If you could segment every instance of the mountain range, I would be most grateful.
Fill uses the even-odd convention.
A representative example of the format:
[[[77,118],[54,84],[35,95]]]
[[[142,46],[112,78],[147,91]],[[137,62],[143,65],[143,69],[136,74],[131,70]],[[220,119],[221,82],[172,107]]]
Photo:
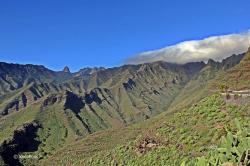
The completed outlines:
[[[220,138],[228,133],[222,129],[232,126],[231,120],[235,114],[230,114],[230,110],[237,109],[247,111],[236,116],[244,123],[249,122],[246,115],[249,111],[248,98],[243,106],[239,104],[233,105],[220,93],[222,85],[231,90],[246,90],[250,88],[250,49],[246,53],[230,56],[220,62],[215,61],[211,59],[206,62],[192,62],[184,64],[177,64],[160,61],[149,63],[108,68],[84,68],[72,74],[67,66],[61,71],[53,71],[43,66],[30,64],[24,65],[0,62],[0,152],[0,164],[5,165],[52,165],[51,163],[62,165],[149,165],[153,163],[157,165],[178,165],[184,160],[191,161],[197,157],[206,155],[209,151],[209,146],[218,144]],[[207,126],[214,124],[215,120],[219,131],[210,132]],[[197,135],[185,135],[193,126],[197,127]],[[27,155],[36,156],[36,159],[24,158],[12,158],[16,155]],[[161,163],[156,159],[163,156],[173,156],[164,158]],[[196,153],[189,148],[193,145],[195,150],[200,149]],[[205,138],[199,135],[205,134],[211,134]],[[179,143],[175,142],[179,137],[183,137]],[[214,138],[210,143],[206,138]],[[200,140],[196,144],[191,140]],[[223,114],[223,110],[228,113]],[[221,112],[216,113],[217,109]],[[209,111],[213,112],[207,115]],[[230,119],[224,122],[226,118]]]

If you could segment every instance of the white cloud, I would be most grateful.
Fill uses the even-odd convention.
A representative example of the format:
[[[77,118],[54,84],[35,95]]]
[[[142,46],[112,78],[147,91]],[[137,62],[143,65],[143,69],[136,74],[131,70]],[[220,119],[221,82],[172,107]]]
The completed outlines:
[[[134,56],[129,58],[124,62],[127,64],[137,64],[158,61],[165,61],[173,63],[184,63],[198,61],[206,61],[211,58],[217,61],[219,61],[233,54],[237,54],[245,52],[250,46],[250,30],[243,33],[215,36],[210,37],[200,40],[195,40],[182,42],[178,44],[166,47],[158,50],[145,52]]]

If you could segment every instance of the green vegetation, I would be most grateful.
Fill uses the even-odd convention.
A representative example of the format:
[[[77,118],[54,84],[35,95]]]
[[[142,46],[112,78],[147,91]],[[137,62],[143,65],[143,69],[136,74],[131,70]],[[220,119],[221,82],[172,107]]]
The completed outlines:
[[[250,129],[249,131],[250,124],[243,121],[240,122],[237,118],[235,123],[237,128],[237,131],[231,130],[233,131],[227,130],[227,135],[222,137],[221,142],[218,146],[218,147],[213,150],[211,150],[206,157],[200,157],[195,160],[191,161],[187,163],[183,162],[182,166],[188,165],[192,166],[195,165],[199,166],[200,165],[210,165],[217,166],[225,164],[223,165],[239,165],[246,166],[250,165]],[[241,127],[243,123],[244,127]]]
[[[239,90],[246,89],[250,89],[250,64],[250,49],[245,55],[243,59],[241,60],[239,64],[234,67],[227,70],[223,73],[219,75],[217,75],[211,86],[215,87],[217,85],[224,85],[230,89]]]
[[[248,55],[238,64],[241,57],[233,56],[221,63],[215,63],[211,61],[207,64],[201,62],[182,65],[171,64],[160,62],[138,65],[128,65],[116,68],[101,70],[85,76],[51,71],[42,67],[30,66],[33,72],[37,72],[38,76],[34,77],[35,81],[26,80],[13,74],[13,81],[7,83],[4,79],[0,80],[0,108],[1,117],[0,126],[0,144],[0,163],[7,159],[4,155],[9,150],[11,154],[18,153],[22,155],[30,154],[39,157],[35,160],[25,159],[18,160],[24,165],[140,165],[209,165],[221,165],[225,163],[240,163],[248,164],[250,107],[248,99],[237,95],[229,99],[230,95],[225,97],[221,92],[226,92],[230,89],[240,89],[248,87],[249,75],[243,72],[248,71]],[[33,135],[31,141],[38,142],[30,152],[25,148],[15,153],[15,147],[18,147],[18,139],[14,134],[21,131]],[[37,124],[37,130],[25,131],[25,124],[33,124]],[[19,83],[25,83],[21,88],[4,90]],[[22,74],[33,77],[28,70]]]
[[[96,139],[96,137],[91,137],[84,139],[61,150],[46,161],[49,163],[55,161],[61,164],[70,163],[78,165],[108,165],[112,164],[125,165],[180,165],[183,160],[188,161],[207,154],[217,146],[219,141],[222,136],[226,136],[228,130],[236,131],[237,127],[235,124],[235,118],[240,119],[240,124],[247,124],[250,120],[250,111],[248,106],[227,105],[219,95],[213,95],[202,100],[197,104],[188,109],[186,109],[181,112],[170,114],[166,116],[155,119],[154,123],[144,124],[140,126],[140,132],[136,131],[139,125],[134,125],[122,131],[128,135],[134,135],[131,137],[123,138],[124,134],[120,137],[113,133],[122,133],[118,131],[112,132],[107,131],[107,134],[102,135],[102,139],[100,140]],[[150,148],[143,154],[138,153],[138,144],[150,134],[151,138],[157,145],[150,149]],[[99,142],[95,144],[90,143],[95,141]],[[120,138],[120,141],[114,141]],[[114,143],[112,145],[105,145]]]
[[[23,124],[29,123],[33,121],[34,121],[36,115],[39,110],[39,106],[38,105],[36,106],[31,107],[33,108],[29,108],[24,112],[16,112],[11,115],[12,116],[7,116],[1,119],[0,124],[0,140],[1,144],[4,140],[10,139],[13,135],[13,131],[17,129],[22,128]]]

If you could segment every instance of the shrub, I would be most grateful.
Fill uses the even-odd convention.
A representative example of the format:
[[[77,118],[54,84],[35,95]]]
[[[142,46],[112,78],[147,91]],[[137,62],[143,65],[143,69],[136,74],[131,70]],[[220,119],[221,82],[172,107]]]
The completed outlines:
[[[214,150],[209,153],[208,157],[203,156],[196,159],[188,163],[184,162],[183,161],[182,166],[189,165],[200,166],[213,165],[217,166],[218,165],[225,165],[230,163],[232,165],[250,166],[250,134],[249,129],[242,127],[240,121],[236,119],[235,122],[237,129],[236,135],[235,133],[234,135],[231,131],[227,131],[227,133],[226,137],[222,137],[220,145]],[[195,164],[190,164],[193,163]]]

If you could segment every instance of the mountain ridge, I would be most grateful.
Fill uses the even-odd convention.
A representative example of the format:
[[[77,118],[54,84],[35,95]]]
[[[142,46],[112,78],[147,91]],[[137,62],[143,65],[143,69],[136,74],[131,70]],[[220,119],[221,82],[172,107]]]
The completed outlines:
[[[21,66],[15,65],[9,72],[5,72],[7,64],[0,64],[4,70],[0,73],[1,78],[7,78],[12,81],[7,82],[3,79],[0,84],[19,84],[15,88],[8,91],[2,91],[0,97],[0,118],[5,120],[0,123],[0,128],[4,131],[0,135],[0,140],[1,144],[6,141],[12,139],[13,132],[24,123],[35,123],[42,127],[35,133],[42,143],[37,152],[42,154],[43,157],[47,156],[54,149],[58,149],[64,144],[69,144],[73,141],[87,137],[91,134],[112,128],[117,129],[121,128],[150,119],[158,115],[178,111],[189,106],[205,97],[210,93],[207,85],[216,78],[226,72],[237,69],[237,66],[247,66],[248,60],[248,53],[229,57],[221,62],[217,62],[210,60],[207,64],[203,62],[192,62],[185,64],[174,64],[161,61],[136,65],[126,65],[107,69],[99,68],[80,70],[81,73],[55,72],[40,66],[36,69],[33,65]],[[18,69],[18,73],[14,72],[14,69]],[[19,72],[24,77],[19,77]],[[26,75],[31,80],[27,81]],[[216,82],[216,87],[220,84]],[[13,119],[19,119],[14,122]],[[2,89],[7,86],[2,86]]]
[[[219,79],[225,77],[237,80],[238,76],[231,77],[233,70],[242,71],[243,76],[249,71],[244,69],[249,67],[249,50],[243,59],[234,56],[224,61],[223,66],[213,62],[207,65],[195,76],[191,80],[175,98],[170,107],[178,106],[175,108],[171,108],[148,120],[119,129],[112,129],[96,133],[67,146],[45,160],[41,162],[42,164],[51,163],[68,163],[92,165],[106,165],[110,164],[137,165],[180,165],[184,166],[213,164],[216,163],[220,165],[230,164],[235,165],[250,162],[245,158],[246,154],[250,147],[248,143],[249,123],[249,114],[250,108],[249,101],[243,105],[236,101],[244,100],[241,97],[232,99],[228,99],[222,96],[219,88],[224,82]],[[236,138],[245,138],[237,134],[244,133],[247,138],[235,144],[232,141]],[[246,80],[240,78],[239,83],[243,85],[248,85]],[[70,158],[60,160],[67,153]],[[215,151],[218,151],[215,156],[211,156]],[[243,131],[243,125],[247,129]],[[227,82],[229,86],[231,82]],[[234,103],[230,102],[234,99]],[[238,131],[235,136],[235,131]]]

